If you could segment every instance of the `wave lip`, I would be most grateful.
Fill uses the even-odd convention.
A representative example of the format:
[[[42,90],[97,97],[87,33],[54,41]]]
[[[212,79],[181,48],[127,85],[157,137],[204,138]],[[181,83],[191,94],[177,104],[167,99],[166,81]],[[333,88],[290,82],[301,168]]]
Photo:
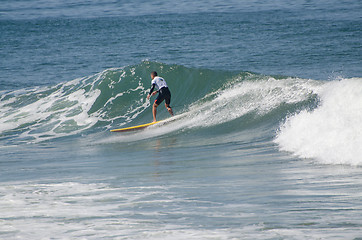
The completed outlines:
[[[317,88],[317,82],[293,78],[279,79],[269,76],[261,76],[250,74],[249,78],[254,77],[258,79],[252,80],[244,76],[239,76],[222,88],[205,96],[200,102],[196,102],[190,109],[190,113],[192,114],[194,123],[189,125],[202,126],[207,127],[221,124],[235,120],[252,113],[256,114],[255,118],[260,118],[276,109],[284,104],[293,105],[307,100],[313,92],[313,88]],[[204,99],[214,98],[206,102]]]
[[[279,144],[281,150],[292,152],[296,155],[303,158],[313,158],[321,163],[328,164],[344,164],[358,166],[362,165],[362,78],[354,78],[352,79],[343,79],[339,81],[335,81],[325,84],[318,94],[321,100],[320,106],[312,111],[305,110],[290,117],[283,123],[277,136],[275,142]]]

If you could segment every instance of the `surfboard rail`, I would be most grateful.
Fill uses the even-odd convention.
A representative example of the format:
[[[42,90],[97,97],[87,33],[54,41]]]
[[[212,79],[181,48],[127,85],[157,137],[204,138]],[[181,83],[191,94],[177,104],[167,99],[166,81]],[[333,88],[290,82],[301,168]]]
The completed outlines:
[[[155,121],[157,122],[153,122],[145,124],[129,127],[125,128],[115,129],[110,130],[110,132],[125,132],[129,131],[140,130],[152,125],[162,122],[163,121]]]

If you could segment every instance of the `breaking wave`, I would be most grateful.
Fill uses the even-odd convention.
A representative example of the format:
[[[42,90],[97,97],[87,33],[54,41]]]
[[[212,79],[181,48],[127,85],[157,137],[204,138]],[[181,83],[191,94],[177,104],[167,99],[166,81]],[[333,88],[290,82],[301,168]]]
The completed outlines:
[[[197,131],[212,132],[213,138],[226,133],[243,134],[243,130],[267,129],[271,139],[278,144],[281,150],[290,152],[302,158],[313,158],[323,163],[361,165],[362,124],[362,86],[361,79],[346,79],[331,81],[319,81],[280,76],[269,76],[248,72],[232,72],[191,68],[148,61],[144,61],[138,65],[109,69],[89,77],[85,77],[47,87],[36,87],[2,92],[0,100],[0,141],[7,144],[32,143],[53,140],[65,137],[89,136],[95,134],[101,134],[106,137],[109,129],[141,124],[152,121],[150,102],[145,99],[150,87],[149,72],[155,70],[167,80],[172,93],[172,105],[177,116],[166,127],[152,128],[140,132],[128,134],[125,138],[135,141],[152,136]],[[168,119],[167,111],[160,105],[158,119]],[[220,128],[223,131],[213,131]]]
[[[353,79],[345,79],[327,83],[318,91],[318,95],[321,99],[318,108],[311,110],[313,111],[304,110],[289,117],[281,127],[280,131],[276,139],[282,150],[289,151],[302,158],[311,158],[316,159],[320,162],[328,164],[339,164],[362,165],[362,79],[357,78]]]

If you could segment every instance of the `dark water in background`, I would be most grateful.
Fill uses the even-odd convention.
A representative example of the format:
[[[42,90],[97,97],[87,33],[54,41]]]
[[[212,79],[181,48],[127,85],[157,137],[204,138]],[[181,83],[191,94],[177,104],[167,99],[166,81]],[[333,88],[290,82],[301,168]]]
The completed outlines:
[[[115,1],[2,1],[0,8],[0,208],[0,238],[55,239],[299,239],[352,239],[361,237],[361,190],[362,140],[361,1],[274,1],[270,3],[255,1],[230,1],[223,3],[216,1],[139,1],[131,2]],[[177,115],[171,122],[139,132],[128,134],[109,134],[109,129],[149,122],[152,118],[150,104],[145,98],[150,84],[149,72],[156,69],[166,80],[172,92],[172,104]],[[167,119],[168,113],[160,105],[158,118]]]
[[[175,3],[165,1],[164,5],[156,3],[130,4],[113,3],[101,4],[71,1],[67,4],[54,3],[52,4],[39,1],[20,1],[20,8],[18,1],[4,1],[1,18],[1,88],[5,88],[12,84],[17,87],[62,82],[99,72],[107,68],[138,64],[145,59],[171,64],[179,64],[191,67],[238,71],[252,71],[265,74],[276,74],[324,80],[338,76],[349,77],[360,77],[361,33],[360,1],[321,1],[317,3],[302,1],[292,4],[281,1],[266,5],[250,1],[237,1],[229,8],[206,2],[199,7],[197,3],[179,4],[181,8],[169,7]],[[114,8],[109,14],[108,8]]]

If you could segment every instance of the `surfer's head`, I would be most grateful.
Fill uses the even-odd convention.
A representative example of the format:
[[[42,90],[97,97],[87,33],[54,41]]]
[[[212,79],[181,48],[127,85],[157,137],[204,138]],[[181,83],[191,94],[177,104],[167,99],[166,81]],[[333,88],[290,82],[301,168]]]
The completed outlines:
[[[154,72],[151,72],[151,78],[153,79],[157,76],[158,76],[157,72],[156,71],[152,71]]]

